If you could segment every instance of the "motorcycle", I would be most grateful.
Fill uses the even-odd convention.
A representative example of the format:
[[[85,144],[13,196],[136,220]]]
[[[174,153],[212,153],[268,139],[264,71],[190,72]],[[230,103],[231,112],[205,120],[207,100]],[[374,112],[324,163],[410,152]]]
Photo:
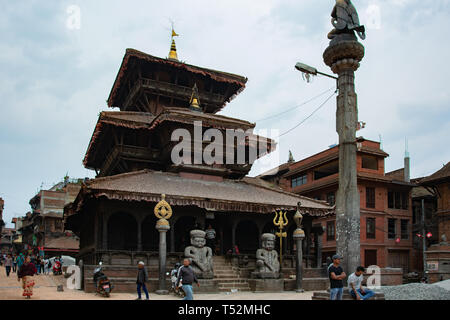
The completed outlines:
[[[56,275],[62,275],[62,270],[61,261],[60,263],[57,259],[54,263],[53,268],[52,266],[53,274]]]
[[[182,288],[181,285],[181,280],[180,282],[180,286],[178,289],[176,285],[178,274],[179,269],[181,266],[181,264],[177,263],[170,273],[171,274],[167,273],[167,275],[170,275],[171,279],[171,290],[170,290],[175,296],[183,298],[185,297],[185,293]]]
[[[96,294],[100,294],[104,297],[110,297],[111,292],[113,288],[113,286],[108,278],[103,272],[102,267],[101,268],[102,263],[100,261],[99,266],[94,271],[93,279],[96,287]]]

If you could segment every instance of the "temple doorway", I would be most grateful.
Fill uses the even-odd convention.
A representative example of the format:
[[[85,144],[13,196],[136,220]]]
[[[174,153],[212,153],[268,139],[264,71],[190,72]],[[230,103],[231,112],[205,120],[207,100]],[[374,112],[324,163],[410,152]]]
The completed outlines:
[[[137,250],[137,223],[134,217],[127,213],[119,212],[114,214],[109,218],[108,223],[108,250]]]
[[[236,243],[239,249],[240,253],[250,254],[254,254],[259,247],[259,233],[257,225],[252,220],[246,220],[241,222],[237,225],[236,232]]]
[[[184,252],[185,248],[190,245],[190,232],[196,228],[196,218],[189,216],[184,216],[179,218],[176,222],[174,226],[175,250],[177,252]]]

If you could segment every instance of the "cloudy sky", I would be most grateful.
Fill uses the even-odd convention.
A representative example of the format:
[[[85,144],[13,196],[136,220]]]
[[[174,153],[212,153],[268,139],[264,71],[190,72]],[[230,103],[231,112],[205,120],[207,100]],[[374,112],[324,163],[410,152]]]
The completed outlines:
[[[331,72],[323,63],[322,54],[328,44],[326,36],[331,29],[330,16],[334,0],[269,0],[113,1],[109,0],[83,1],[0,1],[0,195],[5,201],[5,220],[8,224],[13,216],[20,216],[29,211],[29,201],[41,187],[48,188],[68,174],[72,177],[94,177],[93,173],[82,166],[82,161],[100,111],[107,110],[106,101],[126,48],[133,48],[161,57],[167,57],[170,44],[170,22],[174,21],[176,31],[181,35],[177,40],[179,58],[188,63],[239,74],[249,78],[246,90],[224,109],[221,114],[256,122],[257,129],[284,132],[301,122],[323,103],[332,91],[297,109],[266,121],[258,121],[294,107],[334,87],[333,80],[326,78],[316,78],[308,85],[293,67],[299,61],[312,65],[325,72]],[[362,23],[367,26],[366,55],[356,76],[360,120],[366,122],[368,126],[358,134],[378,142],[382,138],[383,149],[391,155],[385,162],[388,171],[400,168],[403,164],[406,137],[409,142],[413,177],[428,176],[450,160],[449,136],[450,120],[450,100],[448,87],[450,47],[448,36],[450,29],[450,0],[354,0]],[[270,162],[255,165],[252,175],[286,160],[291,149],[296,161],[323,150],[338,141],[335,129],[335,99],[333,98],[297,129],[279,139],[279,152],[272,157]]]

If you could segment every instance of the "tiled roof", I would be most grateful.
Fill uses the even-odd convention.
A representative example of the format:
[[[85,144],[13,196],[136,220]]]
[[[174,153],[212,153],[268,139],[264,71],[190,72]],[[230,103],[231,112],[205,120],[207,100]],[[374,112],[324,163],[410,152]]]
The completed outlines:
[[[91,160],[90,157],[98,142],[105,125],[110,125],[118,127],[123,127],[133,129],[141,129],[152,130],[159,126],[162,122],[169,121],[190,124],[194,124],[195,121],[202,121],[202,126],[211,127],[219,129],[241,129],[245,131],[254,128],[255,124],[242,120],[219,115],[195,112],[184,108],[168,108],[156,116],[149,113],[135,112],[101,112],[100,116],[90,142],[83,162],[86,167]],[[275,145],[275,141],[269,140],[272,145]]]
[[[153,56],[134,49],[127,49],[109,97],[108,102],[108,107],[115,107],[114,102],[117,96],[118,91],[122,84],[122,81],[126,73],[130,67],[129,59],[138,59],[150,63],[154,63],[171,67],[180,70],[182,70],[207,77],[214,81],[225,83],[233,84],[237,86],[235,92],[230,92],[225,103],[230,101],[245,88],[247,78],[238,75],[200,67],[187,64],[180,61],[174,61]]]
[[[445,165],[441,169],[429,176],[421,180],[420,183],[426,185],[430,185],[434,183],[450,180],[450,162]]]
[[[245,178],[241,180],[206,181],[187,178],[172,173],[144,170],[142,171],[95,179],[88,182],[85,191],[93,194],[97,197],[105,196],[110,199],[157,202],[161,199],[161,194],[165,194],[170,204],[183,206],[194,205],[207,209],[213,208],[217,210],[230,211],[239,211],[269,213],[275,210],[295,210],[299,201],[306,212],[312,215],[326,215],[332,209],[323,202],[300,196],[277,189],[269,187],[267,183],[257,178]]]
[[[55,238],[51,239],[46,239],[45,248],[54,249],[79,249],[79,240],[78,240],[73,237],[62,236],[62,237]]]

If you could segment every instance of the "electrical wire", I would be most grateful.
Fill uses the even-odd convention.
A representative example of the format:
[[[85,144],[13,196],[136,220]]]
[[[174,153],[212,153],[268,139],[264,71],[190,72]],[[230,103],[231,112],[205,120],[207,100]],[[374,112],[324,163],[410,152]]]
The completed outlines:
[[[283,133],[276,138],[277,139],[291,132],[296,129],[304,123],[309,119],[317,112],[323,107],[324,107],[329,100],[338,92],[336,91],[331,95],[317,108],[307,117],[295,126],[287,131]]]
[[[311,102],[324,95],[330,91],[335,89],[335,87],[333,87],[329,89],[310,99],[304,102],[286,110],[268,117],[259,120],[256,122],[261,122],[275,118],[281,115],[285,114],[294,110]]]

